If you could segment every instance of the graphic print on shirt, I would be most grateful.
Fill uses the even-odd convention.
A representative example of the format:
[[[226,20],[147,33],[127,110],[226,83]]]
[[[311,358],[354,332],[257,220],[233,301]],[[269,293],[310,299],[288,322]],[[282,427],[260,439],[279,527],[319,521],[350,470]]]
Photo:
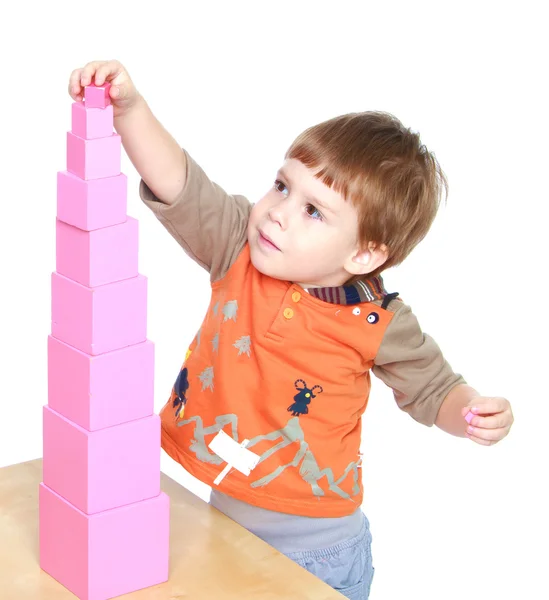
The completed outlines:
[[[299,378],[294,381],[295,392],[292,402],[285,409],[291,415],[285,423],[276,424],[276,429],[265,432],[247,432],[246,437],[250,438],[247,448],[252,450],[256,446],[263,468],[260,475],[253,472],[245,479],[252,489],[264,488],[285,474],[294,471],[309,486],[313,496],[320,499],[330,493],[354,503],[354,497],[360,494],[360,470],[362,459],[360,455],[352,458],[347,465],[341,465],[335,474],[332,467],[321,465],[305,438],[305,433],[300,424],[300,418],[306,418],[310,411],[314,414],[315,398],[324,391],[323,386],[314,381]],[[216,332],[211,339],[211,363],[208,367],[201,366],[201,372],[191,370],[191,381],[197,381],[193,394],[209,394],[214,392],[215,354],[219,354],[219,348],[228,344],[236,349],[238,358],[244,355],[250,359],[252,350],[251,335],[240,335],[248,332],[242,331],[226,339],[223,326],[230,321],[237,323],[239,306],[236,299],[215,301],[210,311],[210,318],[214,319]],[[242,437],[238,431],[238,417],[235,413],[216,414],[210,425],[203,422],[203,415],[195,414],[177,420],[177,427],[191,427],[188,444],[188,451],[196,456],[197,461],[222,468],[224,461],[209,448],[207,441],[221,430],[225,430],[237,443]]]
[[[309,411],[308,406],[312,399],[316,398],[314,391],[318,389],[317,395],[323,392],[322,386],[318,385],[313,386],[313,388],[309,389],[305,381],[301,379],[295,380],[295,386],[299,393],[294,396],[294,403],[287,408],[288,411],[292,413],[292,416],[296,417],[300,415],[306,415]],[[303,387],[298,387],[298,384],[302,385]]]
[[[213,383],[214,375],[214,371],[213,366],[205,368],[198,376],[202,384],[202,392],[206,389],[214,390],[214,381]]]
[[[299,469],[299,474],[304,481],[310,485],[313,496],[322,497],[325,493],[319,483],[324,477],[328,484],[328,489],[342,498],[353,501],[352,496],[359,494],[359,470],[362,460],[361,456],[355,461],[351,461],[344,470],[342,474],[336,478],[331,468],[320,468],[318,463],[306,440],[298,417],[292,417],[282,429],[278,429],[266,434],[258,435],[252,438],[246,448],[251,449],[262,441],[277,442],[261,454],[258,465],[283,449],[295,443],[297,447],[296,453],[289,462],[276,466],[272,472],[259,479],[253,480],[253,471],[250,477],[250,485],[253,489],[266,486],[277,478],[287,469]],[[230,434],[235,441],[239,441],[238,430],[238,417],[234,414],[217,415],[214,425],[204,427],[201,416],[194,416],[188,419],[177,423],[177,427],[194,426],[194,433],[189,449],[202,462],[221,466],[225,462],[208,448],[205,437],[216,434],[226,426],[230,426]],[[352,493],[350,494],[339,486],[345,480],[352,473]]]
[[[242,336],[232,345],[239,350],[238,355],[239,356],[245,352],[249,358],[250,357],[251,347],[251,338],[248,334],[248,336]]]
[[[187,401],[185,394],[189,388],[188,371],[186,367],[182,367],[174,385],[172,392],[172,404],[175,411],[175,418],[177,419],[183,416],[184,407]],[[207,389],[214,392],[214,366],[208,366],[197,376],[201,383],[202,392]],[[237,317],[238,305],[237,300],[230,300],[224,304],[222,312],[223,314],[223,322],[231,319],[236,322]],[[238,349],[238,356],[245,353],[249,358],[251,350],[251,339],[248,334],[247,336],[242,336],[236,340],[233,346]],[[219,348],[219,332],[217,332],[211,341],[214,352],[218,352]],[[196,334],[196,351],[200,346],[201,340],[202,326]],[[213,307],[212,311],[216,317],[219,309],[219,300]],[[185,360],[186,362],[192,350],[188,350]]]
[[[236,322],[237,318],[238,304],[236,300],[231,300],[226,302],[222,309],[223,317],[223,323],[230,319]]]
[[[184,408],[187,402],[186,393],[189,389],[188,374],[188,369],[185,367],[181,369],[175,382],[172,395],[173,397],[172,405],[175,410],[175,419],[183,418]]]
[[[375,324],[379,322],[380,318],[378,313],[376,312],[370,312],[366,318],[366,321],[370,324]],[[354,307],[352,311],[352,315],[358,316],[362,313],[360,307]],[[340,312],[339,310],[336,312]]]

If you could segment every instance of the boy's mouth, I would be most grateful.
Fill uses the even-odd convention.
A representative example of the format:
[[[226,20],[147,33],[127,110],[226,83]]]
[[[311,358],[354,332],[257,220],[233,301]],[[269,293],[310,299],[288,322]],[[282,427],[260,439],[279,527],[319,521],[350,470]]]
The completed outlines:
[[[270,237],[265,234],[260,230],[258,230],[259,234],[259,240],[260,242],[264,247],[280,251],[280,248],[274,243]]]

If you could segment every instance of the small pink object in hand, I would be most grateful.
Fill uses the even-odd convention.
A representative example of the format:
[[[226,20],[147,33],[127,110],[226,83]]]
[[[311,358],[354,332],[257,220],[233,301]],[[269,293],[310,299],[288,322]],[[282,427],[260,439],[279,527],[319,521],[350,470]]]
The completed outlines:
[[[93,84],[84,87],[84,101],[86,108],[105,108],[112,103],[111,102],[109,90],[110,90],[111,84],[107,82],[100,86]]]
[[[475,415],[470,411],[465,415],[465,419],[470,425],[471,421]]]

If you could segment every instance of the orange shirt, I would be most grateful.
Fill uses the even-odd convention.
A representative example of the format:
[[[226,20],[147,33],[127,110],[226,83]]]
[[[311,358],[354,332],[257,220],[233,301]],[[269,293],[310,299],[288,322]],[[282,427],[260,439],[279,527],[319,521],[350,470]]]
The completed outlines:
[[[433,424],[441,402],[453,386],[466,381],[451,370],[433,339],[422,332],[408,306],[385,291],[381,277],[367,279],[356,287],[362,298],[349,301],[349,289],[329,288],[337,293],[323,295],[323,289],[310,294],[296,284],[266,277],[252,265],[245,233],[250,204],[243,196],[230,196],[207,178],[204,172],[187,153],[187,179],[181,195],[173,205],[162,204],[142,181],[141,197],[189,254],[211,272],[212,297],[204,321],[188,350],[169,397],[160,414],[162,423],[162,448],[200,481],[210,485],[227,464],[208,447],[221,428],[237,442],[250,439],[247,448],[261,457],[256,467],[247,476],[233,468],[219,484],[219,490],[240,500],[266,509],[314,517],[335,517],[352,514],[361,503],[363,495],[360,466],[361,420],[369,399],[371,370],[393,387],[398,405],[427,426]]]

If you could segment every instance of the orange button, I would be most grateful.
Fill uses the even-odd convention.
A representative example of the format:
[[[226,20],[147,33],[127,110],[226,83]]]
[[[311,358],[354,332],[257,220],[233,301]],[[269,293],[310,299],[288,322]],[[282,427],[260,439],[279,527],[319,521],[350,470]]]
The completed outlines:
[[[292,300],[297,303],[301,298],[301,294],[297,291],[292,294]]]
[[[294,316],[294,312],[292,309],[288,308],[286,308],[283,313],[283,314],[286,319],[290,319]]]

